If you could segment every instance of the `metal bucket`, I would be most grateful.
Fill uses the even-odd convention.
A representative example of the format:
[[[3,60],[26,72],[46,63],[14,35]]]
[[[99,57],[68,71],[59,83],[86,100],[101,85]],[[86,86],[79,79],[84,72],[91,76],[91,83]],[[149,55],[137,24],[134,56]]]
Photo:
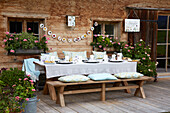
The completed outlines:
[[[41,101],[39,100],[41,99],[37,100],[37,96],[36,96],[32,98],[28,98],[30,99],[26,102],[26,105],[24,109],[24,112],[22,113],[37,113],[37,102]]]

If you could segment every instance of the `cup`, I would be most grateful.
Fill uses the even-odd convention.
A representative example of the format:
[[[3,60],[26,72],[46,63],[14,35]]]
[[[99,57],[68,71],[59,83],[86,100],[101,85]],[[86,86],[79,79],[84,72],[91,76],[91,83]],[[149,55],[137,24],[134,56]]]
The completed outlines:
[[[94,55],[90,55],[90,60],[94,60]]]
[[[69,62],[69,56],[65,56],[65,61]]]
[[[104,59],[103,57],[104,61],[104,62],[108,62],[108,55],[104,55]]]

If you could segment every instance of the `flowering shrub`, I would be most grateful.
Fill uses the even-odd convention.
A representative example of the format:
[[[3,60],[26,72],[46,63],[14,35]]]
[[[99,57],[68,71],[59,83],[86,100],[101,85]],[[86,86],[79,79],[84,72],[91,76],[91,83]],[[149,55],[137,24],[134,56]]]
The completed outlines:
[[[47,39],[45,34],[43,38],[42,36],[41,40],[38,39],[38,37],[33,36],[33,33],[21,32],[23,33],[12,35],[10,35],[9,32],[6,32],[6,36],[3,41],[4,43],[5,44],[1,46],[5,48],[5,50],[6,50],[11,53],[15,53],[17,49],[31,49],[33,48],[44,49],[44,51],[48,50],[47,45],[49,38],[48,37]]]
[[[96,46],[95,47],[105,51],[106,49],[106,47],[115,47],[113,48],[117,51],[121,51],[120,50],[122,47],[123,42],[119,42],[117,36],[114,40],[113,37],[109,37],[109,35],[96,35],[94,36],[96,40],[93,41],[93,43],[92,41],[90,45],[92,46]]]
[[[28,101],[30,97],[31,98],[34,97],[34,93],[36,90],[35,91],[33,80],[31,80],[29,79],[30,75],[27,76],[23,79],[19,78],[18,80],[19,84],[17,85],[15,84],[11,87],[13,87],[15,92],[14,91],[14,96],[16,100],[17,101],[21,101],[25,100]]]
[[[139,40],[141,41],[137,43],[134,47],[132,46],[127,45],[127,43],[123,48],[123,52],[122,50],[124,57],[128,57],[132,59],[140,59],[140,61],[137,65],[137,71],[147,76],[153,76],[157,75],[156,70],[156,65],[158,65],[154,63],[156,62],[153,62],[150,56],[151,50],[152,49],[147,46],[145,46],[145,42],[143,40]]]
[[[31,80],[29,79],[30,75],[29,75],[25,77],[25,73],[22,71],[15,68],[14,69],[10,68],[10,70],[6,70],[6,68],[3,68],[1,69],[0,78],[0,112],[4,112],[4,111],[8,113],[10,112],[17,113],[15,112],[20,112],[24,109],[25,105],[25,102],[29,100],[29,98],[35,97],[34,96],[35,91],[33,80]],[[22,102],[23,104],[20,103]]]

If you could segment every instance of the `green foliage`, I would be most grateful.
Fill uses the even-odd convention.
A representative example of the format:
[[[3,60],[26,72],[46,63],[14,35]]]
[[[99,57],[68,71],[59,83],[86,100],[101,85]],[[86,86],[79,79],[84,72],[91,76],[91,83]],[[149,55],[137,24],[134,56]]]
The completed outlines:
[[[128,57],[132,59],[140,59],[140,62],[138,62],[137,67],[137,71],[147,76],[153,76],[157,75],[156,70],[156,66],[155,62],[152,61],[150,56],[151,50],[148,46],[145,46],[145,42],[142,40],[136,44],[135,47],[131,46],[129,46],[126,44],[123,48],[123,52],[122,50],[124,57]]]
[[[5,50],[9,51],[7,52],[16,53],[14,52],[18,49],[34,49],[32,48],[44,49],[45,51],[48,50],[47,44],[48,42],[46,36],[42,37],[40,41],[39,38],[34,36],[33,33],[21,32],[23,33],[12,35],[10,35],[8,31],[6,34],[6,38],[4,38]]]
[[[19,102],[15,101],[15,99],[13,95],[12,90],[7,88],[6,86],[5,88],[6,84],[2,81],[0,79],[0,113],[4,113],[5,111],[5,113],[14,112],[12,113],[16,112],[14,113],[22,111],[21,110],[21,105],[20,107]]]
[[[29,98],[35,97],[34,96],[35,90],[33,80],[30,80],[29,77],[31,75],[29,75],[25,77],[25,73],[23,71],[19,70],[16,68],[10,68],[10,70],[6,70],[6,68],[2,68],[4,69],[1,69],[0,78],[0,113],[3,112],[9,113],[14,112],[12,113],[21,112],[25,106],[25,102],[29,100]],[[20,103],[22,102],[23,104]]]
[[[12,88],[12,85],[17,84],[18,84],[18,80],[19,78],[23,79],[25,74],[25,72],[20,70],[17,69],[19,68],[10,68],[10,70],[5,70],[1,72],[0,81],[1,79],[4,83],[5,84],[11,88]]]
[[[97,39],[92,42],[91,43],[91,44],[89,45],[94,46],[97,48],[101,49],[103,51],[104,50],[105,52],[106,48],[107,47],[114,47],[116,51],[120,51],[120,50],[122,47],[123,42],[119,42],[117,36],[116,39],[113,39],[111,36],[110,39],[108,35],[101,35],[93,38]]]

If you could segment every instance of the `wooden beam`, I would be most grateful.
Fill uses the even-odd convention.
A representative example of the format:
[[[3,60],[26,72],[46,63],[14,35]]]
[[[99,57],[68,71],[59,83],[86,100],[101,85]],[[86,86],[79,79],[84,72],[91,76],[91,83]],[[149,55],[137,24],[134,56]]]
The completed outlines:
[[[94,92],[100,92],[101,90],[101,88],[98,88],[94,89],[90,89],[80,90],[68,91],[64,91],[63,95],[64,93],[64,95],[71,94],[85,93]]]

